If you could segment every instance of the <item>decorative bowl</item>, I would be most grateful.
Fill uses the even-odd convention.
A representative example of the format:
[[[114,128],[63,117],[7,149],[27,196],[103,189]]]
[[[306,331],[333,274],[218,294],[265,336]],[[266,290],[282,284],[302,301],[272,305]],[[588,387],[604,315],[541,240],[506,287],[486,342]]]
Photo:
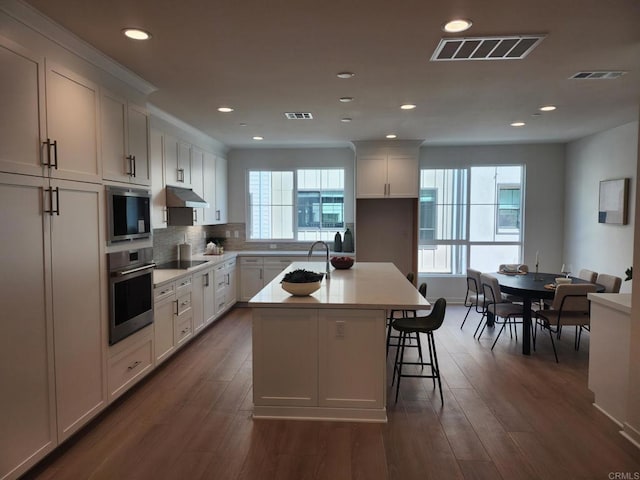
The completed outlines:
[[[352,267],[354,263],[354,261],[352,257],[347,257],[343,256],[341,257],[332,257],[330,261],[332,266],[337,269],[348,269]]]
[[[282,281],[281,285],[284,290],[294,296],[307,296],[319,289],[321,285],[321,281],[310,282],[300,283],[294,283]]]

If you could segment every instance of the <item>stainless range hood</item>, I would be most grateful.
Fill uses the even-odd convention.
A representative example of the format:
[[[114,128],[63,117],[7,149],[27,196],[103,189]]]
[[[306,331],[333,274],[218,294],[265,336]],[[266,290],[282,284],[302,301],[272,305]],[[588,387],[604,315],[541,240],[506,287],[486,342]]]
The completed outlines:
[[[208,208],[209,204],[192,190],[185,188],[170,186],[166,186],[166,206],[169,208]]]
[[[198,212],[193,208],[209,208],[209,204],[192,190],[185,188],[171,186],[167,186],[166,189],[167,223],[170,226],[191,226],[198,222],[200,222],[204,219],[197,220]]]

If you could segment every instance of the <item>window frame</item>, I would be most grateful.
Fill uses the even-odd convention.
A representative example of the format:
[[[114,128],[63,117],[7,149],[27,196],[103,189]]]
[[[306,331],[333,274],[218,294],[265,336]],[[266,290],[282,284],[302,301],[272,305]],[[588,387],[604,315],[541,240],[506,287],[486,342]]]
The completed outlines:
[[[333,239],[336,231],[344,232],[347,228],[346,213],[346,195],[345,180],[347,176],[347,169],[341,166],[329,167],[307,167],[285,168],[247,168],[245,175],[246,190],[245,199],[246,204],[245,211],[245,241],[258,243],[263,242],[280,242],[295,243],[299,242],[308,243],[308,239],[300,239],[300,232],[319,232],[320,237],[323,234],[329,238]],[[250,177],[253,172],[279,173],[291,172],[293,177],[292,200],[292,226],[293,236],[290,238],[252,238],[252,209],[250,187]],[[320,222],[322,225],[322,199],[323,193],[330,192],[337,192],[341,189],[333,187],[327,188],[299,189],[298,172],[303,170],[322,171],[332,170],[341,172],[342,176],[342,227],[312,228],[300,228],[298,216],[298,194],[301,192],[319,192],[320,196]]]

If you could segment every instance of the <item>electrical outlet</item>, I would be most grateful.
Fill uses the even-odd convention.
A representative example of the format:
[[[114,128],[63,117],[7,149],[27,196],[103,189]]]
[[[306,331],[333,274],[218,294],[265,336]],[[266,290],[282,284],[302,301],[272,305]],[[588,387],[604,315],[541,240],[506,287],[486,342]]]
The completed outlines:
[[[225,231],[225,236],[226,238],[230,238],[231,236],[230,231],[226,230],[228,231]]]
[[[336,338],[343,338],[345,335],[345,322],[343,321],[337,321],[335,322],[336,328]]]
[[[239,238],[239,231],[235,230],[237,231],[234,231],[234,238]]]

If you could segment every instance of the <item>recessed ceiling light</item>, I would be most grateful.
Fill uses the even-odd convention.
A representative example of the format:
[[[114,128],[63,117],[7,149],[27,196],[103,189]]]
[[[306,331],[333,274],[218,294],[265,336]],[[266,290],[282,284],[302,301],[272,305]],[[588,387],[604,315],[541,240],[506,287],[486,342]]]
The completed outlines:
[[[146,40],[151,38],[151,34],[144,30],[136,28],[126,28],[122,30],[124,35],[131,39],[138,40]]]
[[[345,118],[341,118],[341,120],[340,121],[344,123],[348,123],[352,121],[352,118],[346,117]]]
[[[247,123],[246,123],[242,122],[244,123],[239,123],[239,126],[242,127],[246,127],[247,125]]]
[[[338,100],[343,103],[348,103],[353,101],[355,99],[352,97],[342,97]]]
[[[513,127],[522,127],[526,125],[526,124],[527,123],[519,121],[521,122],[514,122],[510,124]]]
[[[397,135],[395,134],[387,134],[386,137],[388,139],[396,139],[397,137]]]
[[[468,30],[472,26],[472,22],[470,20],[462,19],[455,19],[448,22],[442,26],[442,30],[449,33],[455,33],[462,32]]]
[[[411,110],[416,108],[416,105],[412,104],[404,104],[399,107],[403,110]]]
[[[220,107],[219,106],[218,111],[224,113],[229,113],[234,111],[234,109],[230,107]]]
[[[356,75],[352,72],[348,72],[344,71],[346,72],[339,72],[337,75],[338,78],[345,79],[351,78],[355,76]]]
[[[253,140],[259,141],[264,140],[264,137],[260,136],[255,136],[254,135]]]
[[[540,111],[547,112],[556,110],[557,107],[553,105],[546,105],[539,108]]]

